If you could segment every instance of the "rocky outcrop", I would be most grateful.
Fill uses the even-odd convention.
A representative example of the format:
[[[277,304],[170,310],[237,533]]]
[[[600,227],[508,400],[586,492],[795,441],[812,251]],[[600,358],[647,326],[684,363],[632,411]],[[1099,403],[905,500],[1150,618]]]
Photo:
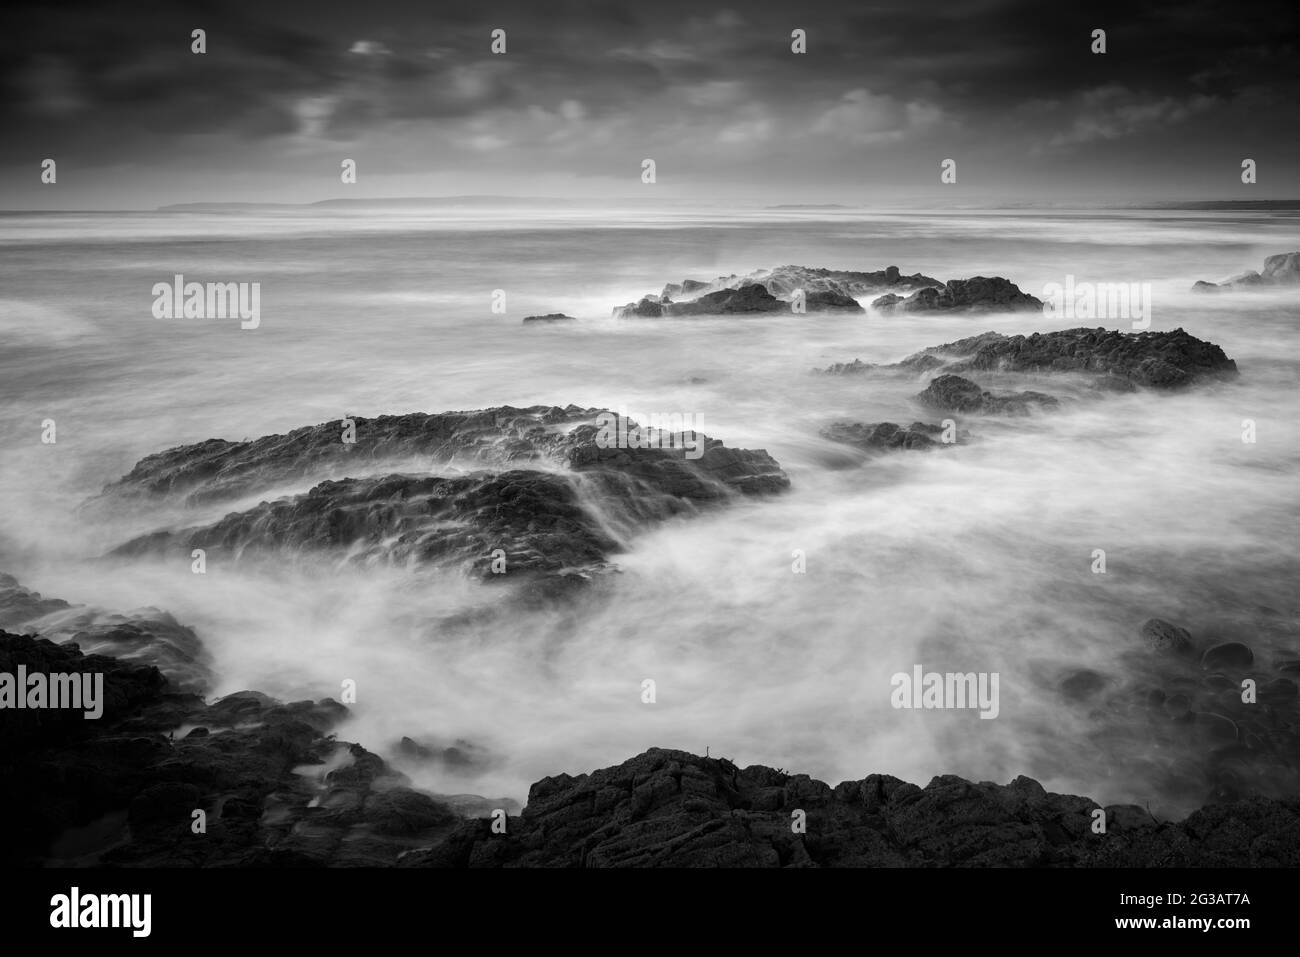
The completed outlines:
[[[589,576],[608,569],[607,557],[621,548],[604,530],[596,513],[582,504],[575,485],[564,476],[538,471],[512,471],[455,478],[401,475],[324,482],[302,495],[264,503],[206,526],[153,533],[122,545],[112,553],[121,557],[172,551],[183,556],[196,547],[206,550],[208,562],[236,560],[248,553],[290,559],[303,553],[337,551],[356,564],[434,564],[461,566],[485,580],[493,580],[494,551],[504,550],[504,568],[513,580],[520,575]]]
[[[1198,292],[1215,292],[1223,290],[1246,290],[1266,287],[1289,286],[1300,285],[1300,251],[1269,256],[1265,259],[1263,272],[1249,271],[1218,284],[1205,281],[1197,281],[1192,288]]]
[[[89,654],[109,655],[124,663],[144,663],[157,666],[177,689],[199,693],[208,687],[211,677],[209,659],[194,631],[179,623],[169,613],[153,607],[139,609],[123,614],[83,605],[72,605],[60,599],[47,599],[23,586],[11,575],[0,573],[0,628],[26,634],[38,635],[56,642],[72,642]]]
[[[897,450],[929,449],[957,444],[966,440],[969,436],[965,432],[954,434],[952,442],[942,442],[943,426],[916,421],[906,428],[891,422],[872,424],[837,422],[820,431],[824,438],[870,452]]]
[[[1192,336],[1180,328],[1161,332],[1122,332],[1100,328],[1076,328],[1024,336],[989,332],[923,350],[893,364],[881,365],[861,362],[838,363],[820,371],[834,375],[863,375],[885,372],[966,374],[973,372],[1010,372],[1031,374],[1080,373],[1092,376],[1096,386],[1110,390],[1130,390],[1134,388],[1174,389],[1200,382],[1236,378],[1238,371],[1235,362],[1227,357],[1219,346]]]
[[[895,265],[875,272],[836,270],[788,265],[769,270],[764,269],[742,276],[733,275],[704,282],[690,279],[666,285],[660,295],[651,295],[613,310],[614,318],[655,318],[669,316],[712,315],[737,315],[793,311],[792,304],[798,291],[804,292],[804,310],[808,313],[864,313],[856,298],[891,290],[907,293],[942,285],[938,280],[918,274],[905,277]]]
[[[1003,277],[976,277],[968,279],[951,280],[939,288],[924,288],[906,297],[891,292],[872,301],[872,308],[887,312],[967,311],[972,312],[1012,312],[1041,310],[1043,301],[1021,291],[1018,286]]]
[[[955,375],[943,374],[931,381],[927,388],[916,397],[922,404],[941,411],[981,414],[1026,415],[1034,408],[1055,407],[1060,403],[1055,397],[1034,391],[992,393],[984,390],[974,382]]]
[[[607,558],[622,547],[609,530],[631,535],[646,524],[725,502],[734,496],[776,494],[788,488],[789,479],[766,451],[732,449],[705,435],[645,429],[600,410],[504,407],[483,412],[353,419],[352,443],[331,423],[250,442],[209,441],[148,457],[104,494],[108,497],[178,497],[191,506],[342,472],[355,465],[367,473],[383,462],[515,463],[535,466],[448,476],[399,472],[328,478],[304,493],[276,498],[203,525],[157,531],[126,542],[113,553],[120,557],[203,549],[219,561],[331,552],[351,562],[458,566],[487,579],[524,583],[532,596],[557,598],[611,567]]]
[[[351,418],[354,442],[344,441],[346,426],[334,421],[250,441],[232,442],[217,438],[144,457],[126,476],[106,487],[99,501],[174,498],[189,506],[227,500],[291,484],[408,470],[425,474],[436,468],[519,468],[529,464],[578,471],[612,469],[668,486],[667,491],[701,500],[722,498],[728,489],[747,493],[778,492],[789,485],[778,464],[764,451],[728,449],[718,440],[699,435],[704,451],[698,459],[688,457],[683,447],[634,449],[600,448],[597,421],[603,410],[547,406],[519,408],[505,406],[476,411]]]
[[[6,865],[191,866],[377,866],[394,864],[402,853],[422,847],[453,831],[461,818],[450,800],[411,789],[408,780],[361,746],[335,740],[331,732],[348,714],[347,708],[329,699],[283,704],[251,690],[228,695],[210,704],[194,694],[178,693],[156,668],[83,653],[77,646],[0,632],[0,672],[102,674],[105,700],[103,717],[87,721],[80,711],[0,709],[0,820],[22,822],[4,842],[0,858]],[[478,807],[517,808],[515,802],[475,798]],[[206,833],[194,833],[195,811],[204,812]]]
[[[576,321],[575,317],[559,313],[550,313],[543,315],[536,315],[524,317],[522,323],[548,323],[564,321]]]
[[[1216,345],[1193,337],[1180,328],[1165,332],[1122,332],[1100,328],[1077,328],[1052,332],[1009,336],[991,332],[928,349],[900,362],[898,366],[918,372],[938,368],[950,373],[985,371],[1034,373],[1079,372],[1149,388],[1173,389],[1202,380],[1236,377],[1236,364]]]
[[[938,776],[922,787],[879,773],[833,787],[804,775],[671,750],[651,749],[617,766],[575,776],[562,774],[534,783],[521,817],[509,821],[505,834],[492,834],[487,821],[466,822],[434,845],[401,856],[399,867],[1206,867],[1218,866],[1289,867],[1300,865],[1300,801],[1257,799],[1206,807],[1180,823],[1161,823],[1137,805],[1106,806],[1106,834],[1093,833],[1093,814],[1100,806],[1087,798],[1050,793],[1030,778],[1020,777],[1006,785],[975,783],[953,776]],[[804,833],[791,826],[801,820]]]
[[[1300,692],[1289,674],[1300,662],[1284,658],[1265,668],[1242,642],[1197,643],[1178,625],[1152,618],[1124,663],[1125,681],[1083,668],[1060,681],[1062,701],[1130,730],[1128,737],[1102,726],[1099,739],[1132,742],[1132,728],[1162,756],[1179,758],[1208,787],[1210,803],[1180,822],[1161,821],[1134,804],[1105,806],[1106,833],[1094,833],[1094,800],[1049,792],[1025,776],[1003,785],[940,775],[922,787],[879,773],[831,786],[802,774],[657,748],[588,775],[557,774],[534,783],[523,811],[508,818],[505,833],[460,815],[516,811],[512,801],[424,793],[364,746],[337,741],[332,733],[348,711],[330,699],[282,704],[254,691],[238,692],[211,703],[175,691],[155,668],[82,653],[75,645],[0,633],[0,672],[103,674],[105,704],[99,721],[65,709],[0,709],[0,819],[22,821],[0,852],[4,864],[16,865],[181,866],[631,867],[732,866],[1294,867],[1300,865],[1300,802],[1295,799]],[[491,759],[473,745],[427,746],[407,737],[396,749],[406,757],[463,765]],[[1242,679],[1258,681],[1259,703],[1242,701]],[[194,833],[195,811],[203,811],[207,833]]]

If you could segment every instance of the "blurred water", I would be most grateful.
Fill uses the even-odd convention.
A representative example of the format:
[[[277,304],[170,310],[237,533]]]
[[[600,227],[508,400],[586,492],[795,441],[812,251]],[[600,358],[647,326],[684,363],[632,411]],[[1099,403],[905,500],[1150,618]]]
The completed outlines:
[[[398,738],[474,741],[501,758],[488,770],[460,775],[403,765],[423,787],[525,798],[528,783],[546,774],[602,767],[650,746],[676,747],[807,772],[832,782],[882,771],[922,783],[938,772],[1002,781],[1025,772],[1052,789],[1139,803],[1153,796],[1153,782],[1115,771],[1093,745],[1089,714],[1063,704],[1051,684],[1071,666],[1113,670],[1145,617],[1169,617],[1202,636],[1244,637],[1262,658],[1300,649],[1296,576],[1300,313],[1294,294],[1190,295],[1194,279],[1221,279],[1300,246],[1300,221],[1261,214],[1161,212],[868,215],[836,211],[601,213],[463,210],[405,215],[356,213],[3,215],[0,225],[0,567],[47,594],[119,608],[157,604],[196,628],[215,655],[221,693],[251,687],[288,698],[337,696],[343,677],[358,681],[357,719],[343,734],[385,754]],[[792,477],[790,494],[654,529],[635,541],[610,598],[567,614],[498,617],[481,630],[444,630],[429,623],[493,599],[452,576],[330,569],[241,572],[107,564],[99,556],[128,536],[157,527],[159,513],[94,518],[76,507],[147,453],[211,437],[248,438],[342,417],[541,403],[693,413],[727,445],[768,449]],[[921,348],[991,329],[1019,333],[1084,324],[1029,315],[989,317],[860,316],[611,321],[610,309],[687,277],[702,279],[786,263],[872,270],[891,264],[942,278],[1003,274],[1036,295],[1047,282],[1149,282],[1154,289],[1153,329],[1185,328],[1238,360],[1242,380],[1177,395],[1086,396],[1079,382],[1016,380],[1072,400],[1049,417],[963,422],[981,441],[940,454],[900,454],[835,471],[817,430],[832,421],[938,421],[910,401],[920,382],[809,376],[809,369],[855,358],[887,363]],[[1001,716],[892,710],[889,676],[919,663],[931,670],[1000,672]],[[261,328],[241,331],[238,320],[154,320],[150,288],[179,272],[188,280],[262,283]],[[522,316],[558,310],[583,322],[522,327]],[[1108,575],[1091,574],[1092,549],[1107,550]],[[58,444],[40,444],[41,421],[57,421]],[[642,679],[657,681],[658,703],[640,703]],[[490,312],[492,290],[506,290],[508,314]],[[1241,443],[1242,419],[1257,421],[1258,443]],[[807,552],[807,575],[791,574],[792,550]]]

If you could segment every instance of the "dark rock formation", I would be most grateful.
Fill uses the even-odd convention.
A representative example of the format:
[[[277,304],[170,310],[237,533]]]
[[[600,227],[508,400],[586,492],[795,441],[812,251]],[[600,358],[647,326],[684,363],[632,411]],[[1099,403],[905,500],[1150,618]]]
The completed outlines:
[[[965,433],[957,433],[954,442],[946,443],[941,441],[942,425],[915,422],[905,428],[895,423],[887,422],[872,424],[837,422],[822,430],[820,434],[825,438],[871,452],[902,449],[927,449],[960,443],[968,437]]]
[[[492,551],[503,548],[512,581],[517,574],[590,575],[606,569],[606,556],[620,548],[604,531],[596,515],[582,505],[572,480],[553,473],[517,470],[498,474],[482,473],[456,478],[401,475],[327,481],[299,496],[262,503],[247,511],[232,513],[214,524],[172,532],[159,532],[130,541],[112,553],[123,557],[169,550],[185,554],[195,547],[207,550],[209,562],[238,558],[247,551],[290,558],[304,551],[336,550],[358,563],[458,565],[473,569],[481,578],[492,579]]]
[[[43,637],[56,642],[72,641],[87,654],[110,655],[123,662],[156,665],[175,687],[182,691],[201,692],[207,688],[211,677],[208,657],[193,630],[180,624],[167,612],[154,608],[145,608],[122,614],[82,605],[72,605],[60,599],[46,599],[24,587],[12,576],[0,572],[0,628]]]
[[[1023,292],[1016,285],[1005,278],[977,276],[969,279],[950,280],[941,288],[923,288],[905,298],[893,293],[882,296],[872,302],[872,307],[884,311],[918,312],[937,311],[1007,312],[1041,310],[1043,304],[1039,299]]]
[[[1177,388],[1204,379],[1236,377],[1236,365],[1217,345],[1197,339],[1180,328],[1167,332],[1143,332],[1127,333],[1099,328],[1078,328],[1053,332],[1009,336],[991,332],[926,349],[890,367],[918,372],[941,368],[946,372],[1001,371],[1031,373],[1080,372],[1152,388]]]
[[[524,323],[548,323],[562,321],[576,321],[575,317],[559,313],[549,313],[551,314],[528,316],[521,321]]]
[[[1161,619],[1152,618],[1145,622],[1141,629],[1141,634],[1150,649],[1164,653],[1185,654],[1191,650],[1192,644],[1190,633],[1186,630]]]
[[[932,380],[926,389],[916,397],[924,405],[943,411],[967,413],[1021,415],[1027,415],[1033,408],[1054,407],[1060,404],[1055,397],[1041,393],[1030,391],[995,394],[984,390],[974,382],[955,375],[943,374]]]
[[[725,759],[705,758],[680,751],[652,749],[617,766],[577,776],[562,774],[534,783],[522,815],[509,821],[506,834],[492,834],[487,822],[466,822],[431,846],[401,856],[400,867],[947,867],[951,866],[1122,867],[1300,866],[1300,801],[1258,799],[1207,807],[1180,823],[1159,823],[1140,807],[1119,804],[1105,808],[1106,834],[1092,833],[1094,803],[1086,798],[1049,793],[1025,776],[1003,786],[940,775],[923,788],[883,774],[831,786],[811,778],[757,766],[742,768]],[[807,833],[793,832],[801,811]]]
[[[1269,256],[1265,259],[1263,273],[1249,271],[1218,284],[1204,281],[1197,281],[1191,289],[1198,292],[1216,292],[1222,290],[1237,290],[1267,287],[1300,285],[1300,251]]]
[[[346,716],[348,710],[330,699],[282,704],[255,692],[237,692],[209,705],[196,695],[176,693],[157,669],[84,654],[75,646],[0,632],[0,671],[14,672],[21,664],[31,673],[101,673],[104,677],[105,712],[99,720],[86,720],[79,711],[0,709],[0,819],[22,825],[11,830],[0,852],[0,861],[10,866],[56,863],[109,866],[230,866],[391,865],[401,853],[430,844],[462,820],[445,801],[409,788],[407,780],[361,746],[337,741],[328,732]],[[206,834],[192,831],[195,809],[206,813]],[[295,772],[328,761],[334,769],[315,776]],[[195,725],[189,734],[173,733]]]
[[[903,276],[895,265],[873,272],[823,269],[789,265],[738,276],[720,277],[710,282],[691,280],[666,285],[660,295],[651,295],[613,310],[614,318],[698,315],[734,315],[789,311],[797,291],[804,291],[806,313],[864,313],[855,297],[877,294],[886,290],[909,292],[942,285],[938,280],[918,274]]]
[[[192,505],[239,497],[290,483],[380,473],[386,463],[399,466],[419,465],[424,473],[435,467],[520,467],[530,462],[582,471],[598,467],[633,471],[643,478],[656,474],[679,479],[675,484],[679,494],[684,476],[693,476],[697,482],[693,498],[720,498],[717,481],[741,492],[778,491],[789,484],[776,462],[766,452],[729,449],[719,441],[700,436],[706,450],[699,459],[688,459],[682,448],[621,450],[597,448],[599,409],[537,406],[521,409],[505,406],[480,411],[355,418],[355,443],[342,442],[342,426],[337,421],[301,428],[286,434],[239,442],[213,439],[148,456],[102,494],[107,500],[175,496]]]
[[[238,560],[247,553],[284,556],[306,551],[334,551],[354,561],[467,566],[489,577],[496,550],[504,550],[509,582],[538,575],[565,587],[555,592],[530,584],[531,594],[557,596],[608,567],[606,557],[620,547],[605,528],[632,534],[644,525],[738,496],[774,494],[788,488],[789,480],[766,451],[732,449],[705,435],[644,429],[598,410],[504,407],[483,412],[355,419],[355,443],[345,443],[337,426],[329,423],[251,442],[209,441],[148,457],[104,495],[140,497],[179,495],[190,505],[342,472],[354,464],[371,473],[379,463],[416,461],[537,464],[542,467],[453,476],[401,473],[330,478],[305,493],[262,503],[203,526],[157,532],[134,539],[114,551],[119,556],[205,548],[217,559]]]

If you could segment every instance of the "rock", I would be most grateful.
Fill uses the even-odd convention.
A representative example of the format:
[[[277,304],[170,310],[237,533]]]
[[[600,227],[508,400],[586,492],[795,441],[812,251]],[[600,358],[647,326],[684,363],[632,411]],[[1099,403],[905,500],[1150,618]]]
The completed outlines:
[[[275,443],[209,443],[177,450],[143,461],[119,486],[147,496],[156,489],[184,488],[187,501],[203,501],[320,472],[339,472],[363,454],[367,471],[386,456],[413,455],[419,448],[449,459],[460,453],[489,461],[549,464],[551,468],[480,471],[454,477],[398,473],[327,479],[301,494],[264,502],[206,525],[156,531],[124,543],[112,552],[117,558],[205,550],[209,559],[233,562],[260,557],[292,560],[309,553],[331,552],[352,563],[460,567],[486,581],[508,580],[526,585],[525,597],[556,601],[613,567],[610,559],[622,546],[607,530],[612,524],[629,535],[648,524],[724,503],[737,495],[768,495],[785,491],[790,481],[766,451],[733,449],[703,434],[640,429],[634,421],[619,431],[617,415],[596,410],[509,407],[482,414],[448,413],[441,416],[356,419],[356,451],[349,452],[331,423],[295,432]],[[500,575],[498,548],[504,553],[506,575]]]
[[[940,289],[932,287],[922,289],[905,298],[892,294],[883,296],[873,301],[872,307],[882,311],[923,312],[933,311],[1016,312],[1042,310],[1043,301],[1021,291],[1015,284],[1004,278],[976,276],[970,279],[951,280]]]
[[[575,317],[559,313],[549,313],[551,314],[527,316],[521,321],[524,323],[548,323],[562,321],[576,321]]]
[[[358,745],[336,742],[331,731],[348,712],[334,701],[282,703],[255,692],[235,693],[210,706],[196,695],[177,693],[156,668],[83,653],[71,645],[0,632],[0,671],[13,672],[20,664],[30,673],[102,673],[105,711],[99,720],[85,721],[79,711],[0,709],[0,748],[5,766],[0,785],[0,816],[24,822],[0,848],[0,863],[29,866],[50,862],[48,849],[61,833],[120,813],[131,827],[101,846],[86,849],[76,863],[112,867],[393,864],[417,835],[428,841],[455,827],[460,818],[431,796],[410,790],[403,778]],[[342,769],[322,778],[299,771],[339,759],[340,748],[347,756]],[[192,811],[205,810],[208,829],[202,840],[191,839]],[[199,726],[181,739],[171,740],[172,731],[182,723]],[[206,727],[223,729],[221,734],[197,733]]]
[[[927,449],[956,443],[944,443],[939,440],[943,430],[943,426],[916,422],[905,428],[895,423],[889,422],[871,424],[836,422],[819,433],[829,440],[853,446],[866,451],[878,451],[902,449]],[[958,441],[966,438],[963,433],[953,437]]]
[[[1027,415],[1033,408],[1056,407],[1059,403],[1056,398],[1045,394],[1031,391],[995,394],[985,391],[974,382],[955,375],[945,374],[933,379],[927,388],[915,398],[923,404],[942,411],[973,413]]]
[[[1235,362],[1227,358],[1217,345],[1199,340],[1183,331],[1126,333],[1102,329],[1079,328],[1054,332],[1007,336],[992,331],[921,351],[888,368],[917,372],[942,367],[945,372],[956,374],[974,371],[1022,372],[1027,373],[1080,372],[1110,379],[1122,379],[1138,386],[1161,389],[1179,388],[1204,379],[1233,378],[1238,374]]]
[[[1300,862],[1300,802],[1263,799],[1201,810],[1185,823],[1159,823],[1134,806],[1109,807],[1107,840],[1097,841],[1091,830],[1094,803],[1084,798],[1049,793],[1024,776],[1002,786],[940,775],[923,788],[880,774],[830,787],[809,777],[675,751],[652,749],[617,766],[575,776],[561,774],[535,783],[522,816],[510,820],[506,835],[493,835],[486,821],[467,822],[432,845],[402,856],[403,867],[677,867],[690,866],[835,867],[1068,866],[1072,867],[1269,865],[1290,866]],[[792,835],[789,818],[794,808],[806,811],[808,833]]]
[[[1249,647],[1239,642],[1227,642],[1212,646],[1205,651],[1202,657],[1201,664],[1203,669],[1212,670],[1239,670],[1248,668],[1254,663],[1254,657]]]
[[[648,296],[613,310],[614,318],[623,318],[689,315],[722,315],[788,311],[797,291],[803,290],[807,313],[864,313],[855,297],[876,294],[891,288],[905,292],[943,285],[938,280],[918,274],[905,277],[895,265],[873,272],[834,270],[789,265],[759,270],[744,276],[719,277],[709,283],[692,280],[667,284],[660,296]],[[775,303],[751,290],[738,298],[733,293],[750,286],[762,288]]]
[[[1066,698],[1076,701],[1082,701],[1093,697],[1106,687],[1108,680],[1104,675],[1089,669],[1079,669],[1068,675],[1060,684],[1060,689]]]
[[[1162,619],[1153,618],[1146,621],[1141,628],[1141,634],[1147,647],[1152,651],[1182,655],[1191,651],[1192,647],[1191,635],[1188,631]]]
[[[474,411],[353,418],[356,442],[344,443],[339,422],[325,423],[251,441],[236,442],[214,439],[149,455],[93,502],[106,505],[138,500],[179,499],[186,505],[200,505],[246,496],[298,482],[311,488],[323,480],[358,477],[358,472],[378,477],[401,471],[400,465],[426,477],[432,468],[521,468],[531,464],[575,470],[602,468],[632,472],[649,481],[656,473],[681,478],[693,475],[701,481],[689,491],[694,498],[718,498],[726,493],[718,484],[737,490],[781,490],[789,482],[767,452],[731,449],[706,436],[699,436],[704,450],[698,458],[688,458],[683,447],[642,449],[599,448],[601,415],[613,422],[613,412],[569,406],[503,407]]]
[[[1300,284],[1300,252],[1292,252],[1269,256],[1265,259],[1263,274],[1249,271],[1219,284],[1198,280],[1191,289],[1196,292],[1215,292],[1226,289],[1235,290],[1274,286],[1287,286]]]
[[[38,593],[23,587],[12,575],[0,573],[0,628],[13,628],[55,612],[65,610],[71,607],[67,602],[57,599],[45,599]]]

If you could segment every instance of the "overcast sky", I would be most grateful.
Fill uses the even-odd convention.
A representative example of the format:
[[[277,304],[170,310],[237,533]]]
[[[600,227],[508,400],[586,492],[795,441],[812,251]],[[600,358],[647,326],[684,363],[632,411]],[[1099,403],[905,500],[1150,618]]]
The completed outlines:
[[[1300,197],[1300,137],[1296,123],[1300,43],[1291,1],[1216,3],[1191,0],[1073,4],[1025,0],[734,3],[422,2],[321,2],[12,4],[0,40],[0,208],[138,208],[197,201],[309,202],[328,198],[476,194],[621,197],[771,203],[1050,203]],[[1258,185],[1240,184],[1243,158],[1258,162]],[[57,185],[41,184],[41,160],[57,160]],[[340,183],[340,162],[357,161],[357,185]],[[940,184],[940,163],[957,160],[957,184]],[[190,53],[194,28],[207,30],[207,54]],[[808,53],[791,53],[791,30],[806,30]],[[657,184],[640,182],[644,158],[657,161]],[[489,52],[494,28],[506,30],[506,54]],[[1090,52],[1094,28],[1107,30],[1105,55]]]

